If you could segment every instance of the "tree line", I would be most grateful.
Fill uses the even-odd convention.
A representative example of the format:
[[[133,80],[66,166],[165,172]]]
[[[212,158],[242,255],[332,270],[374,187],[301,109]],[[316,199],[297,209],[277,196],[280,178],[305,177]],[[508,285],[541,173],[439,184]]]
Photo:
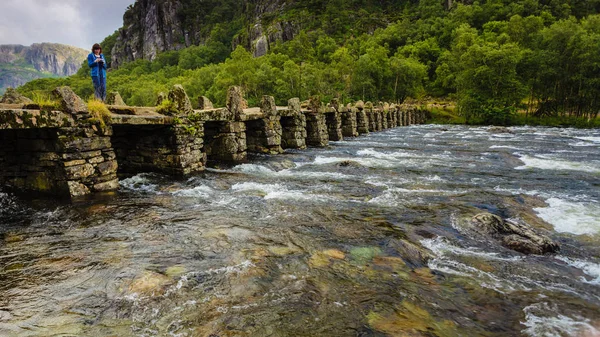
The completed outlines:
[[[165,92],[174,84],[182,84],[193,100],[200,96],[207,96],[218,105],[224,105],[226,89],[232,85],[241,85],[245,90],[250,104],[255,105],[263,95],[274,95],[281,105],[293,96],[304,99],[317,94],[325,100],[337,98],[345,102],[360,100],[386,101],[402,103],[408,98],[445,97],[457,102],[458,112],[470,123],[508,124],[518,111],[534,116],[596,118],[600,108],[600,0],[521,0],[517,1],[499,0],[457,2],[447,9],[448,2],[435,0],[408,1],[393,14],[394,22],[383,25],[381,18],[372,21],[378,24],[360,30],[352,26],[354,22],[364,25],[368,17],[349,1],[338,0],[341,10],[329,7],[320,17],[315,17],[311,26],[302,30],[290,41],[272,45],[268,54],[258,58],[240,45],[231,52],[222,39],[225,34],[221,25],[216,25],[205,45],[161,53],[154,61],[136,60],[108,73],[108,90],[119,91],[128,105],[154,105],[159,92]],[[26,95],[48,91],[59,85],[68,85],[85,98],[93,93],[86,66],[77,75],[64,79],[41,79],[29,83],[18,89]],[[290,13],[304,16],[308,13],[305,8],[319,5],[317,1],[310,1]],[[346,19],[360,17],[360,22]],[[334,24],[327,26],[324,17]]]

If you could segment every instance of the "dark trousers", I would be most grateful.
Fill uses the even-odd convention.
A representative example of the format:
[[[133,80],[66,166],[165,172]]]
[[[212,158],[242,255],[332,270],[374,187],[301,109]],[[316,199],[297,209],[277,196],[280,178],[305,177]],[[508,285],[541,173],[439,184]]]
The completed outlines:
[[[100,100],[105,101],[106,97],[106,79],[105,77],[101,78],[97,76],[92,76],[93,83],[94,87],[94,94],[95,98]]]

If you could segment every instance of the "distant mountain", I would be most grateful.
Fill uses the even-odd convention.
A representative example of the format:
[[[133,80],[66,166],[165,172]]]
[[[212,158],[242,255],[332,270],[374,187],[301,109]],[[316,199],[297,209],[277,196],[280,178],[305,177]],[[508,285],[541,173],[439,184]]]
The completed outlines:
[[[34,79],[49,77],[61,77],[73,75],[79,70],[89,52],[83,49],[67,45],[48,43],[41,43],[29,46],[15,45],[0,45],[0,94],[4,93],[7,87],[18,87]]]

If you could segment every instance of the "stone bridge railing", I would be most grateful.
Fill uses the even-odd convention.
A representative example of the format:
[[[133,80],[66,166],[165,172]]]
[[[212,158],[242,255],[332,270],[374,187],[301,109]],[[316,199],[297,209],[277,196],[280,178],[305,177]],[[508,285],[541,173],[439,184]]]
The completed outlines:
[[[248,152],[275,154],[281,153],[286,149],[303,149],[308,146],[327,147],[329,142],[394,127],[425,123],[427,113],[413,106],[382,103],[359,102],[342,106],[335,100],[326,105],[316,98],[302,103],[296,98],[290,99],[287,107],[276,106],[273,96],[263,96],[260,107],[248,108],[240,87],[233,87],[228,91],[226,108],[214,108],[208,99],[200,97],[201,110],[192,109],[189,99],[181,86],[175,86],[168,96],[175,107],[168,112],[149,107],[130,107],[122,105],[109,105],[111,116],[97,116],[90,112],[84,102],[67,87],[58,88],[53,92],[60,105],[58,109],[44,109],[31,104],[0,104],[0,185],[20,189],[74,197],[96,192],[112,191],[118,189],[118,173],[129,174],[144,172],[158,172],[175,175],[187,175],[203,170],[209,161],[244,162]]]

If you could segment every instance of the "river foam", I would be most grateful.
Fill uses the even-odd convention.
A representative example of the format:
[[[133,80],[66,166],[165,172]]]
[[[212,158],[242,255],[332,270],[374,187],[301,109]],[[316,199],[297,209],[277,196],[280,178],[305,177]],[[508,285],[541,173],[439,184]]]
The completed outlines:
[[[600,286],[600,263],[596,263],[579,259],[571,258],[563,256],[556,256],[556,259],[560,260],[566,263],[570,266],[578,269],[582,271],[589,277],[587,278],[582,278],[583,282],[591,284]]]
[[[559,311],[556,307],[545,302],[530,305],[524,308],[525,320],[520,323],[527,327],[522,332],[527,335],[533,337],[552,337],[571,336],[592,337],[600,335],[600,331],[593,326],[589,320],[579,316],[570,317],[562,314],[554,315],[547,314]]]
[[[600,203],[571,202],[556,198],[551,198],[546,201],[549,206],[544,208],[533,208],[540,218],[553,225],[557,232],[574,234],[578,235],[591,234],[596,234],[600,233]]]
[[[151,174],[145,173],[140,174],[136,175],[129,178],[125,179],[119,181],[120,186],[129,190],[140,192],[151,193],[156,192],[158,185],[151,182]]]
[[[523,155],[519,158],[525,165],[516,167],[515,169],[520,170],[531,169],[554,170],[560,170],[579,171],[593,173],[600,173],[600,166],[590,162],[576,162],[564,160],[556,159],[546,159],[538,157],[526,155]]]

